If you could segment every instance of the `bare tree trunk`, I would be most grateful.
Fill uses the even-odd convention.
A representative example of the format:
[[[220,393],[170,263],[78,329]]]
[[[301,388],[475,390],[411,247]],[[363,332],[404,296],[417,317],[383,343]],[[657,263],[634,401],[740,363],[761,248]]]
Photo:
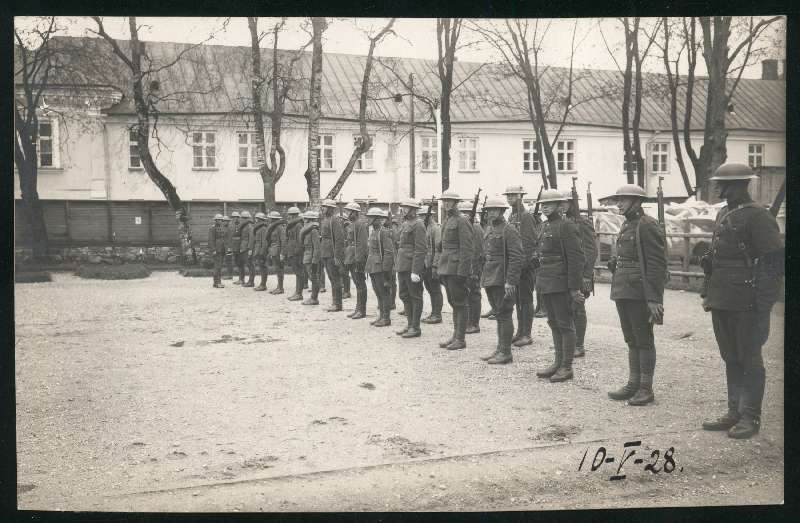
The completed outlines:
[[[437,38],[438,60],[437,64],[438,74],[441,86],[440,109],[440,121],[442,135],[440,144],[441,170],[441,179],[442,192],[450,187],[450,174],[451,156],[450,151],[452,138],[451,131],[451,121],[450,110],[453,87],[453,74],[456,50],[463,20],[459,18],[437,18]]]
[[[632,47],[635,69],[635,82],[634,111],[632,124],[633,138],[633,153],[637,168],[636,184],[643,188],[645,187],[645,167],[641,149],[640,130],[642,95],[642,76],[641,63],[643,58],[639,53],[639,36],[640,18],[636,17],[634,22]]]
[[[633,45],[631,31],[630,31],[628,18],[624,18],[623,22],[625,34],[626,64],[623,76],[622,122],[623,136],[623,143],[627,184],[635,184],[633,166],[634,162],[634,158],[630,135],[630,107],[632,95]]]
[[[669,26],[669,21],[667,17],[663,17],[662,22],[664,29],[664,36],[663,59],[665,70],[667,74],[668,87],[670,95],[670,112],[671,132],[676,158],[685,188],[688,196],[692,196],[696,193],[689,177],[683,155],[678,129],[677,106],[678,88],[680,80],[678,58],[675,62],[675,70],[673,75],[670,63],[670,50],[671,30]]]
[[[34,144],[37,139],[38,119],[32,114],[32,126],[27,126],[15,106],[15,161],[19,182],[24,214],[30,228],[31,236],[31,242],[30,246],[34,257],[47,255],[49,244],[45,219],[37,188],[38,178],[38,170],[36,148]],[[33,135],[28,131],[34,130]]]
[[[322,35],[327,27],[327,23],[323,17],[312,17],[312,56],[308,118],[308,161],[305,176],[310,206],[316,206],[320,199],[320,186],[319,157],[320,151],[319,122],[321,115],[321,87],[323,63]]]

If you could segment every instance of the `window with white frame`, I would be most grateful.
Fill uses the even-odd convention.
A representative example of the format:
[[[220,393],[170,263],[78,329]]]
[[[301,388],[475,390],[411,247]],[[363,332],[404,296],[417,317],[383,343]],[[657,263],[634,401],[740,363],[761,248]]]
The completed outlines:
[[[36,144],[38,166],[45,168],[59,168],[58,128],[58,120],[41,119],[38,125],[38,140]]]
[[[238,153],[238,169],[257,169],[261,166],[258,157],[257,133],[253,132],[242,132],[237,133]]]
[[[458,138],[457,142],[458,148],[458,170],[464,172],[477,171],[478,137],[467,137],[463,136]]]
[[[748,165],[752,168],[758,168],[763,166],[764,162],[764,144],[748,144]]]
[[[356,161],[354,166],[354,170],[361,171],[367,171],[375,169],[373,160],[374,154],[374,147],[370,147],[370,149],[364,152]],[[355,135],[353,138],[354,147],[359,147],[362,143],[362,139],[361,135]],[[373,144],[375,139],[372,137]]]
[[[424,171],[436,171],[438,168],[438,141],[436,136],[421,136],[421,143],[422,148],[421,153],[421,169]]]
[[[669,143],[663,142],[655,142],[650,145],[650,165],[652,174],[664,174],[669,172]]]
[[[566,172],[575,171],[575,140],[558,140],[556,148],[556,155],[557,171],[562,172]]]
[[[191,133],[193,154],[193,168],[198,169],[212,169],[216,168],[216,133],[212,131],[197,131]]]
[[[539,161],[538,151],[536,147],[536,140],[532,139],[523,139],[523,172],[537,172],[541,171],[540,160]]]
[[[638,165],[636,161],[633,152],[629,157],[625,155],[624,148],[623,151],[623,171],[622,169],[623,174],[627,174],[629,166],[633,174],[638,174]]]
[[[331,134],[319,134],[319,144],[320,144],[318,160],[318,168],[321,170],[332,170],[335,168],[334,143],[334,136]]]
[[[139,149],[138,135],[135,129],[128,129],[129,161],[129,169],[141,169],[142,167],[141,159]]]

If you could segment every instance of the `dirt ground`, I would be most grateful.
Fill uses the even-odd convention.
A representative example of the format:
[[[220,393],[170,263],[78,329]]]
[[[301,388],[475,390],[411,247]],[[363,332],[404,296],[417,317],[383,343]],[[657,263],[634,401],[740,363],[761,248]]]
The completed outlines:
[[[625,383],[627,355],[607,284],[588,301],[587,358],[575,361],[575,381],[555,385],[535,377],[534,371],[549,364],[551,339],[545,320],[534,320],[535,345],[514,350],[514,364],[489,367],[477,357],[496,345],[495,324],[481,319],[481,333],[468,336],[466,351],[446,351],[437,345],[452,332],[448,305],[443,325],[423,325],[423,337],[404,341],[393,333],[406,319],[394,314],[392,328],[372,328],[376,302],[370,293],[367,320],[350,320],[343,313],[325,313],[331,293],[321,294],[321,307],[312,307],[226,283],[226,289],[211,289],[211,280],[160,272],[140,281],[89,281],[56,272],[53,282],[15,285],[18,499],[19,509],[177,511],[519,510],[782,503],[784,498],[783,306],[778,304],[773,314],[771,336],[764,350],[768,377],[761,434],[749,441],[737,441],[698,429],[702,420],[725,411],[724,369],[715,344],[709,316],[701,311],[698,294],[667,290],[665,325],[657,327],[656,405],[639,408],[607,400],[606,391]],[[640,439],[637,454],[623,465],[624,480],[610,481],[623,457],[623,443]],[[602,446],[615,461],[591,470],[597,448]],[[670,446],[676,467],[670,474],[662,470]],[[658,449],[657,475],[643,469]]]

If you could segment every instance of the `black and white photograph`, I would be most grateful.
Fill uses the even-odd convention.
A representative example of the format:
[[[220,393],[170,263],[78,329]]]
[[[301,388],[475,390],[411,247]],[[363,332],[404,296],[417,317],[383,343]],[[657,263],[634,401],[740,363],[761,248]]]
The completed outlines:
[[[787,17],[783,15],[656,16],[461,18],[294,16],[205,16],[201,9],[193,16],[15,16],[13,26],[13,193],[13,383],[18,511],[187,513],[475,512],[784,505],[784,332],[787,199]]]

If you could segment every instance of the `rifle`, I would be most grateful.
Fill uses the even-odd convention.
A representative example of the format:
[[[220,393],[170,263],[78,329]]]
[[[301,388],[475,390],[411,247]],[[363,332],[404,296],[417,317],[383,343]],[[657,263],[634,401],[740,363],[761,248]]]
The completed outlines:
[[[572,177],[572,186],[571,190],[572,208],[570,214],[575,218],[580,218],[579,198],[576,187],[576,183],[577,177]]]
[[[593,206],[591,190],[591,181],[590,181],[588,182],[587,183],[587,215],[590,220],[592,219],[593,215]]]
[[[481,227],[485,227],[486,225],[486,218],[487,212],[486,205],[488,198],[488,194],[484,199],[483,205],[481,211],[480,219],[480,223]]]
[[[429,225],[430,219],[432,212],[433,206],[435,202],[435,195],[432,195],[431,201],[428,207],[428,210],[425,216],[424,223],[425,228],[427,229]]]
[[[481,194],[481,189],[479,188],[473,200],[470,223],[471,225],[474,223],[476,215],[479,198],[480,192]]]
[[[537,225],[542,223],[540,215],[540,205],[539,201],[544,187],[543,184],[540,188],[534,208],[533,215],[534,215],[534,219]]]
[[[666,235],[665,209],[664,211],[664,197],[662,187],[663,176],[659,176],[657,194],[658,217],[658,221]]]

